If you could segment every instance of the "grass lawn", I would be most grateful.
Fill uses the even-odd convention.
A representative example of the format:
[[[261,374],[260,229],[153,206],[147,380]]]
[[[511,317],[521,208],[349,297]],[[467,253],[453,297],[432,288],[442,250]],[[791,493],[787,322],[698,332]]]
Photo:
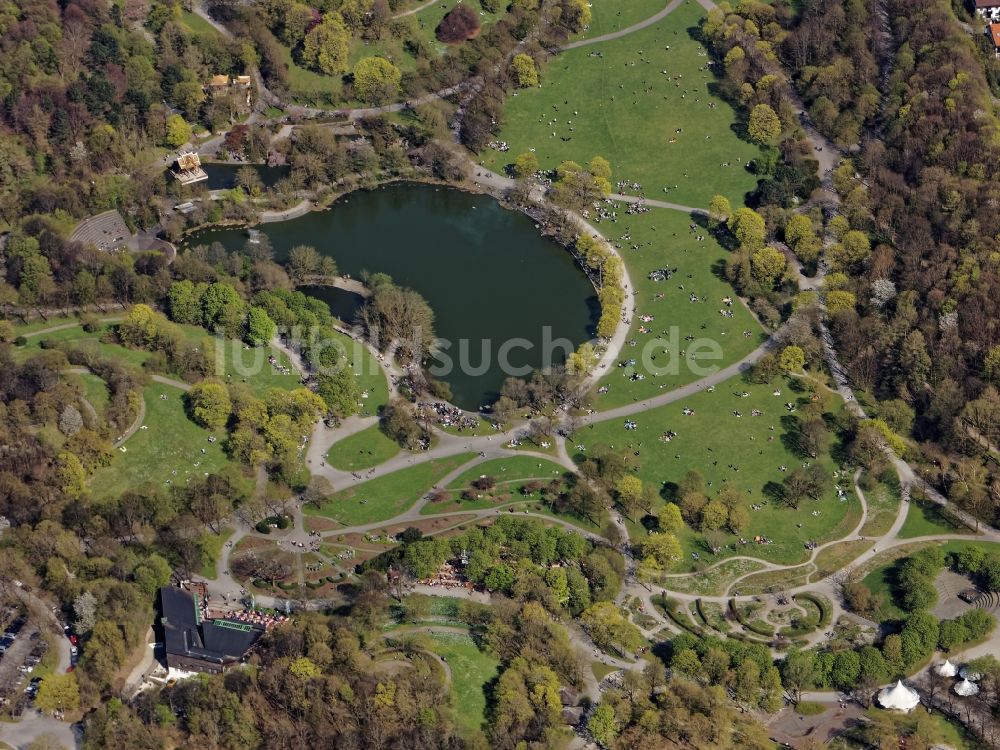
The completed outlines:
[[[622,212],[615,223],[603,222],[595,227],[617,246],[628,268],[636,292],[634,313],[628,340],[636,345],[625,344],[618,362],[636,360],[636,366],[610,368],[597,384],[609,388],[607,393],[595,396],[596,409],[605,409],[648,398],[698,379],[747,355],[767,338],[764,332],[719,272],[728,254],[702,226],[690,230],[691,219],[686,214],[664,210],[654,210],[644,214],[628,216]],[[650,273],[663,269],[674,271],[672,278],[660,282],[649,280]],[[720,310],[732,311],[732,319],[721,315]],[[643,322],[639,316],[653,316],[653,321]],[[724,297],[732,300],[731,307],[723,303]],[[695,236],[705,236],[705,241],[696,241]],[[643,380],[632,380],[637,375],[644,376]],[[691,302],[693,294],[700,301]]]
[[[380,408],[387,403],[389,396],[389,387],[385,372],[380,363],[366,346],[337,331],[332,331],[333,338],[340,342],[358,380],[358,385],[362,392],[362,405],[360,412],[362,416],[369,416],[377,414]]]
[[[756,182],[744,165],[759,153],[757,147],[736,137],[737,115],[729,104],[711,94],[708,86],[714,82],[706,49],[691,37],[691,30],[699,26],[704,10],[694,2],[687,2],[657,24],[614,41],[574,49],[555,57],[541,75],[541,88],[519,90],[508,102],[499,139],[509,143],[509,152],[485,151],[481,156],[487,166],[499,171],[521,153],[533,148],[543,168],[551,169],[568,158],[584,165],[596,154],[609,159],[613,170],[612,184],[620,180],[640,183],[649,197],[705,208],[714,194],[722,193],[739,205]]]
[[[860,536],[871,537],[877,537],[886,534],[890,529],[899,511],[900,495],[900,489],[898,479],[894,474],[884,477],[884,481],[878,481],[872,490],[863,490],[868,506],[868,513],[866,521],[860,532]]]
[[[96,496],[111,497],[147,481],[166,487],[170,484],[182,485],[194,477],[219,471],[230,462],[222,448],[224,434],[217,434],[218,442],[210,443],[207,438],[214,433],[200,427],[189,419],[185,411],[182,390],[154,382],[143,391],[146,408],[144,424],[148,429],[139,429],[125,444],[126,452],[116,451],[112,463],[95,474],[90,484]],[[166,401],[161,399],[160,395],[167,395]]]
[[[333,467],[341,470],[356,471],[369,468],[381,464],[400,452],[400,445],[383,433],[377,424],[335,443],[326,454],[326,461]]]
[[[150,352],[135,350],[114,344],[105,344],[98,340],[108,329],[112,324],[103,324],[96,332],[88,333],[79,326],[29,338],[24,346],[14,348],[14,355],[16,359],[23,360],[40,351],[42,341],[63,342],[69,342],[93,347],[103,356],[117,360],[123,363],[139,367],[150,357]]]
[[[431,632],[427,634],[429,641],[429,649],[445,659],[450,669],[452,678],[451,689],[456,709],[456,721],[462,732],[471,733],[481,728],[485,719],[486,703],[485,687],[498,675],[499,662],[480,651],[475,642],[469,635],[459,633]]]
[[[631,26],[658,13],[667,5],[668,0],[594,0],[591,7],[592,15],[592,20],[589,28],[576,38],[591,38],[618,31]]]
[[[476,454],[466,453],[445,458],[432,460],[376,478],[331,495],[321,508],[305,507],[305,513],[309,515],[320,515],[350,526],[384,521],[398,515],[414,504],[423,495],[442,477],[469,461]]]
[[[88,372],[87,373],[71,374],[69,377],[71,381],[76,381],[82,386],[84,394],[84,398],[93,406],[99,418],[103,415],[110,400],[110,394],[107,385],[104,380]]]
[[[910,538],[940,534],[972,534],[974,530],[970,529],[949,513],[947,509],[932,501],[928,501],[912,499],[908,509],[906,519],[898,534],[899,538]]]
[[[191,32],[197,34],[219,35],[218,30],[213,27],[209,22],[200,16],[190,11],[181,10],[181,23]]]
[[[615,667],[599,661],[591,662],[591,671],[595,678],[599,682],[605,678],[605,677],[613,672],[617,671]]]
[[[739,578],[759,570],[763,567],[762,563],[749,560],[732,560],[725,562],[710,570],[680,577],[665,577],[658,583],[662,587],[671,591],[709,596],[723,596],[730,585]]]
[[[571,442],[588,448],[601,443],[635,454],[638,475],[646,483],[669,496],[688,470],[698,470],[705,478],[709,495],[714,497],[724,481],[730,481],[747,496],[748,504],[764,504],[762,510],[750,510],[750,524],[742,535],[751,544],[739,545],[735,536],[728,537],[721,558],[737,554],[785,564],[801,563],[810,555],[803,545],[808,541],[822,542],[847,536],[860,519],[860,501],[851,493],[843,503],[837,499],[832,475],[836,467],[828,454],[810,460],[822,467],[830,481],[820,500],[805,499],[797,511],[774,502],[764,491],[769,482],[779,483],[788,475],[779,468],[793,469],[811,459],[800,458],[786,442],[789,437],[784,403],[807,400],[795,392],[794,385],[784,380],[764,385],[746,384],[739,376],[721,384],[711,393],[704,390],[691,398],[635,415],[636,430],[626,430],[622,419],[608,420],[574,434]],[[680,534],[685,561],[676,573],[693,569],[695,551],[704,563],[716,562],[721,557],[711,555],[699,534],[686,527]],[[751,542],[756,534],[773,539],[773,545],[758,545]],[[669,443],[660,438],[668,429],[678,433]],[[694,415],[684,417],[682,409],[694,409]],[[750,416],[753,409],[763,412],[759,417]],[[640,528],[632,528],[632,533],[646,533]],[[843,408],[831,400],[831,409]],[[744,415],[736,419],[734,409]],[[771,395],[778,388],[781,396]]]
[[[502,458],[487,460],[472,467],[448,484],[448,488],[463,489],[469,486],[471,482],[483,475],[492,476],[499,483],[510,483],[532,479],[539,479],[546,480],[556,478],[567,472],[566,468],[556,463],[532,456],[514,456]]]
[[[281,366],[291,368],[291,363],[285,354],[272,346],[252,348],[237,340],[221,339],[212,336],[203,328],[190,325],[178,325],[179,329],[189,341],[201,341],[205,347],[213,347],[213,356],[215,364],[215,376],[221,379],[248,383],[259,396],[272,387],[282,388],[290,390],[300,386],[299,378],[293,367],[290,374],[284,375],[267,361],[268,356],[273,355]],[[16,357],[26,358],[40,349],[42,341],[72,342],[95,347],[100,354],[138,367],[151,357],[151,352],[100,342],[100,338],[115,323],[106,323],[96,332],[88,333],[80,326],[29,338],[25,346],[15,349]]]

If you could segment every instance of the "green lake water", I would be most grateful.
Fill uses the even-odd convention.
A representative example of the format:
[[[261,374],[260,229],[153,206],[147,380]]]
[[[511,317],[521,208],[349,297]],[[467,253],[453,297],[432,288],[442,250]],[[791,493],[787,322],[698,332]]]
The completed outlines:
[[[279,261],[296,245],[306,244],[335,259],[340,273],[358,277],[363,270],[388,273],[400,285],[411,287],[426,299],[435,313],[435,334],[448,343],[439,362],[453,365],[430,371],[452,387],[454,404],[471,409],[493,401],[507,374],[525,375],[509,370],[562,363],[566,350],[591,338],[599,311],[594,289],[566,249],[539,235],[532,218],[503,208],[490,197],[419,184],[401,184],[349,194],[325,211],[259,227],[269,238]],[[187,245],[220,242],[230,251],[247,245],[246,229],[206,230],[189,238]],[[329,301],[337,314],[347,322],[359,298],[335,289],[313,288],[304,291]],[[545,346],[546,341],[565,340],[565,346]],[[509,367],[500,366],[501,349]]]

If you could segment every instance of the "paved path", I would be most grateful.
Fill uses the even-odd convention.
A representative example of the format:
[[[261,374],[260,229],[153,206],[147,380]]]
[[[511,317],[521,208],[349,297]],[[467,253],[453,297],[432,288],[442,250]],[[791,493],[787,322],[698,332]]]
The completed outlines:
[[[0,722],[0,741],[18,750],[23,750],[40,738],[44,740],[51,738],[57,744],[43,744],[47,748],[58,747],[70,750],[79,746],[82,732],[76,725],[72,725],[40,714],[36,711],[30,710],[25,712],[21,720],[14,722]]]
[[[565,51],[594,44],[615,40],[648,27],[660,21],[682,4],[686,0],[671,0],[663,10],[648,18],[624,29],[592,38],[575,41],[562,46],[560,50]]]
[[[432,6],[440,0],[429,0],[429,1],[415,7],[406,11],[404,11],[393,16],[393,19],[397,19],[416,14],[427,8]]]

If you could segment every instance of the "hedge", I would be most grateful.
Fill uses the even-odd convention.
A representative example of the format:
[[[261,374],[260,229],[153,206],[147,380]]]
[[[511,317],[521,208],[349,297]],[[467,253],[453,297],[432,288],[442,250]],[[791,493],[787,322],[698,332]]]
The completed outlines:
[[[687,613],[681,611],[676,601],[661,596],[653,597],[653,603],[658,604],[670,620],[682,629],[698,636],[704,636],[704,631],[700,628],[696,626]]]
[[[730,611],[738,622],[752,632],[769,638],[774,636],[774,627],[767,623],[761,620],[748,621],[739,611],[737,607],[734,599],[729,599],[728,606]]]
[[[810,602],[816,606],[820,613],[819,621],[817,627],[822,628],[829,625],[832,614],[831,609],[824,600],[808,592],[793,595],[793,600],[801,599]]]

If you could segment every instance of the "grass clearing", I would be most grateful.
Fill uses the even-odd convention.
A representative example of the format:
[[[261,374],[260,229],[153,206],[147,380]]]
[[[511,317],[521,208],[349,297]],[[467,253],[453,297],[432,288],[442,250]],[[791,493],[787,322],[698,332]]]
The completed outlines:
[[[97,497],[115,497],[127,489],[150,481],[168,490],[170,485],[182,486],[193,478],[219,472],[230,463],[222,447],[224,434],[215,435],[219,439],[213,443],[207,440],[213,433],[200,427],[188,418],[184,405],[184,392],[177,388],[155,382],[145,389],[143,395],[146,405],[144,424],[148,429],[140,429],[124,444],[125,452],[116,451],[110,465],[98,471],[90,483]],[[252,487],[253,478],[247,478],[248,485]]]
[[[481,651],[469,635],[460,633],[430,632],[428,636],[430,650],[444,658],[451,672],[451,690],[456,710],[456,722],[465,733],[472,733],[480,729],[485,721],[486,705],[486,686],[498,675],[499,663]]]
[[[710,497],[715,495],[727,480],[747,495],[747,504],[762,504],[761,510],[750,510],[750,523],[741,536],[750,543],[739,545],[739,538],[731,534],[723,540],[724,548],[718,555],[712,555],[701,534],[686,526],[679,535],[684,551],[684,562],[672,572],[692,572],[698,563],[709,564],[734,555],[746,555],[781,564],[797,564],[809,559],[806,541],[821,543],[842,538],[852,531],[861,517],[860,501],[851,493],[841,502],[834,489],[833,471],[837,468],[829,454],[805,460],[796,453],[786,402],[803,405],[810,397],[796,393],[795,385],[784,380],[766,384],[746,384],[740,376],[720,384],[713,392],[703,391],[687,399],[634,415],[636,429],[627,431],[621,419],[609,420],[575,433],[571,442],[588,448],[602,443],[633,454],[639,478],[666,497],[672,496],[674,486],[688,470],[697,470],[704,476]],[[770,483],[780,484],[790,470],[807,462],[820,465],[829,481],[820,498],[804,500],[796,511],[769,498]],[[773,544],[753,544],[755,534],[772,538]],[[678,433],[668,443],[661,438],[669,429]],[[829,409],[840,409],[843,405],[831,399]],[[694,415],[684,416],[684,408],[694,409]],[[751,417],[752,410],[761,411],[761,416]],[[734,410],[744,416],[735,418]]]
[[[765,333],[720,273],[728,253],[700,224],[692,231],[690,216],[675,211],[655,210],[644,214],[620,215],[616,223],[602,222],[596,226],[618,249],[627,266],[635,291],[636,313],[633,317],[628,339],[619,356],[619,364],[634,359],[637,365],[611,368],[597,385],[609,387],[608,393],[595,395],[595,408],[608,409],[652,397],[693,381],[743,358],[766,339]],[[672,270],[672,278],[659,282],[649,279],[650,274],[664,269]],[[707,346],[718,347],[720,356],[716,359]],[[732,318],[721,315],[720,310],[731,312]],[[733,301],[731,307],[722,302],[726,297]],[[645,323],[640,319],[645,315],[654,319]]]
[[[332,331],[333,337],[341,346],[358,381],[362,396],[359,406],[361,416],[375,416],[389,400],[389,387],[385,370],[369,349],[362,343],[338,331]]]
[[[110,393],[105,381],[89,372],[75,373],[69,376],[70,380],[78,382],[82,388],[84,397],[94,408],[99,418],[102,417],[110,401]]]
[[[899,538],[911,538],[941,534],[973,534],[973,530],[969,528],[956,518],[944,507],[933,501],[913,498],[910,502],[905,521],[898,534]]]
[[[205,19],[195,13],[185,10],[181,10],[181,23],[191,32],[195,34],[203,34],[215,36],[220,36],[219,32]]]
[[[542,168],[551,169],[566,159],[585,164],[596,154],[608,158],[614,172],[613,183],[623,179],[641,184],[649,197],[705,208],[714,193],[723,193],[739,205],[756,182],[745,166],[760,150],[736,136],[738,117],[732,106],[709,91],[714,81],[706,48],[690,36],[706,12],[694,2],[684,3],[660,22],[622,38],[565,52],[554,58],[542,73],[540,88],[518,90],[508,101],[499,138],[509,143],[509,152],[487,151],[480,155],[485,165],[499,171],[520,153],[534,148]]]
[[[400,446],[383,432],[377,424],[333,444],[326,455],[326,461],[335,468],[350,471],[358,471],[376,466],[390,459],[401,451]]]
[[[334,494],[328,498],[321,508],[305,507],[305,514],[323,516],[348,526],[379,522],[393,518],[403,512],[423,496],[439,479],[473,458],[474,453],[465,453],[454,456],[429,461],[370,480]]]
[[[871,490],[863,490],[866,498],[868,509],[867,519],[860,532],[861,537],[879,537],[885,535],[891,528],[899,511],[899,506],[901,498],[898,478],[894,473],[879,480]]]

